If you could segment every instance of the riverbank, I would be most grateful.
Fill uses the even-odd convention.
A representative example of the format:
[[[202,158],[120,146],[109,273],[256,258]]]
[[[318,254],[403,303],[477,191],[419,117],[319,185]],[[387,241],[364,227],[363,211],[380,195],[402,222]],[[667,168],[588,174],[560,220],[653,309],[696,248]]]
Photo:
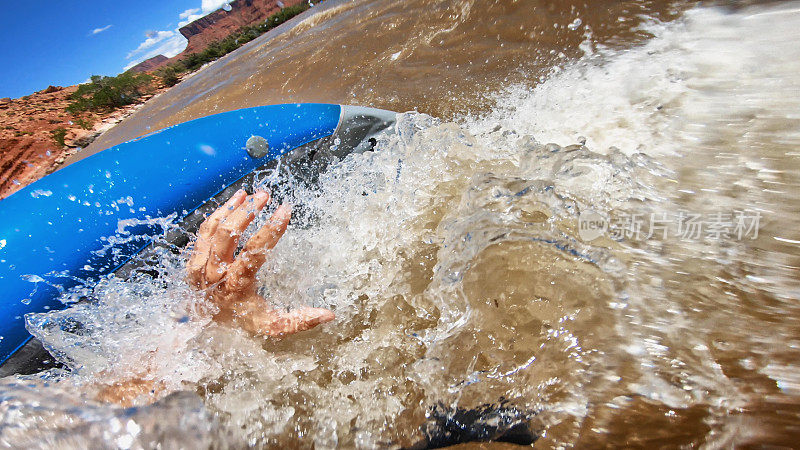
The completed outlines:
[[[2,122],[0,129],[0,200],[59,168],[68,158],[87,146],[103,133],[139,109],[142,105],[170,88],[157,79],[134,103],[117,109],[104,111],[88,111],[77,114],[68,113],[67,106],[73,101],[69,98],[79,86],[54,86],[17,99],[0,98],[0,115]]]

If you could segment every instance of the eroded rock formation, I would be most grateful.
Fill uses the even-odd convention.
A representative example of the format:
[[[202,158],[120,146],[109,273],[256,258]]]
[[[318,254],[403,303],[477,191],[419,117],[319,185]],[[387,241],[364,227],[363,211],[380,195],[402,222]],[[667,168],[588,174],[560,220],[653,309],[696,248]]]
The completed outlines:
[[[153,57],[141,62],[129,69],[129,71],[136,72],[146,72],[154,70],[160,67],[169,61],[167,57],[159,54],[159,55]]]
[[[237,0],[231,2],[226,6],[215,11],[182,27],[179,31],[189,41],[186,49],[174,59],[179,59],[187,54],[202,51],[211,42],[222,39],[242,27],[259,23],[271,15],[279,12],[281,8],[295,5],[300,3],[304,0]]]

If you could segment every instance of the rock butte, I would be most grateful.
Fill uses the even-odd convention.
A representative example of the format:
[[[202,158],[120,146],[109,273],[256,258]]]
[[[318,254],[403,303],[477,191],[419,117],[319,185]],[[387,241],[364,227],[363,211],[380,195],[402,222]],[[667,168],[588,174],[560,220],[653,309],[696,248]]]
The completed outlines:
[[[138,71],[149,71],[180,60],[189,54],[203,51],[210,43],[221,40],[242,27],[257,24],[286,7],[293,6],[303,2],[303,0],[237,0],[231,2],[225,7],[219,9],[180,28],[180,32],[188,41],[187,47],[179,54],[171,58],[159,55],[144,61],[130,70]]]

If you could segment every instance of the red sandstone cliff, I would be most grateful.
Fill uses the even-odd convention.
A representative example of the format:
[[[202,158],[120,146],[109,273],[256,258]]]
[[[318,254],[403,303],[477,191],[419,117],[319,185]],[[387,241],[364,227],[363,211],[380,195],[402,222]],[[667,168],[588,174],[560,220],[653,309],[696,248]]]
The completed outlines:
[[[189,54],[203,51],[210,43],[220,40],[237,31],[242,27],[260,23],[283,8],[296,5],[307,0],[232,0],[228,5],[190,23],[179,29],[180,33],[188,40],[187,47],[179,54],[171,58],[159,55],[144,61],[128,70],[137,72],[149,72],[171,63],[177,62]]]
[[[136,72],[147,72],[158,68],[165,64],[170,59],[163,55],[158,55],[156,56],[141,62],[129,69],[129,71]]]
[[[295,5],[303,2],[303,0],[238,0],[230,2],[227,6],[215,11],[182,27],[179,31],[189,41],[185,50],[172,60],[178,60],[188,54],[202,51],[211,42],[222,39],[244,26],[252,25],[261,22],[271,15],[279,12],[281,8]]]

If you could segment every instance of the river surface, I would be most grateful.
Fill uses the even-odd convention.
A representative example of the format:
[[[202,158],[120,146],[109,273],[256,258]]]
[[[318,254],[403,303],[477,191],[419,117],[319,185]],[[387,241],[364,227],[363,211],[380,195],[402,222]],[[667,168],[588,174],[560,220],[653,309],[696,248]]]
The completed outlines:
[[[324,2],[303,16],[299,24],[261,38],[214,63],[154,100],[92,144],[101,148],[190,119],[237,108],[283,102],[324,102],[368,105],[402,112],[394,131],[378,141],[377,151],[349,157],[321,176],[318,187],[306,187],[284,179],[281,186],[299,212],[261,273],[262,293],[279,307],[310,305],[335,309],[336,321],[283,340],[262,340],[198,319],[184,320],[199,296],[184,283],[185,255],[162,255],[159,278],[109,279],[95,289],[96,302],[29,318],[29,328],[73,370],[0,381],[0,444],[16,446],[116,446],[126,448],[181,445],[342,448],[408,447],[424,440],[423,428],[433,407],[474,409],[486,404],[512,406],[539,435],[536,448],[796,446],[800,431],[800,75],[800,2],[704,5],[680,2],[407,1]],[[170,395],[152,405],[123,410],[89,400],[100,382],[143,374],[165,382]],[[259,182],[274,182],[266,172]]]

